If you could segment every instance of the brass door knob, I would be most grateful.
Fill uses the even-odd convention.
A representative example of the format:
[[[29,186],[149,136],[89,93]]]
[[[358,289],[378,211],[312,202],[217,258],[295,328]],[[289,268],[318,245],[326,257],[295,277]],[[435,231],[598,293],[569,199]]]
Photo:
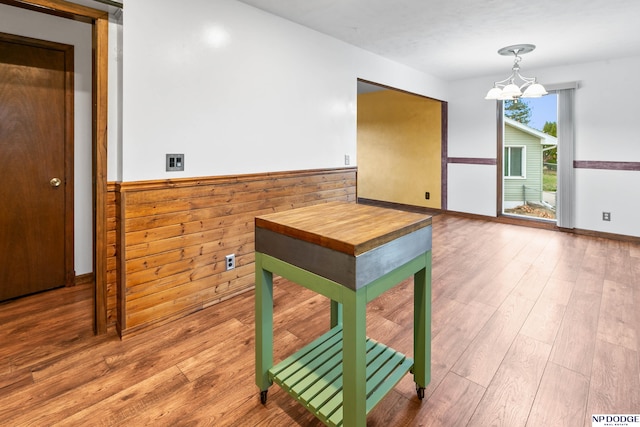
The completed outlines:
[[[50,185],[53,187],[59,187],[61,184],[61,180],[58,178],[52,178],[50,181]]]

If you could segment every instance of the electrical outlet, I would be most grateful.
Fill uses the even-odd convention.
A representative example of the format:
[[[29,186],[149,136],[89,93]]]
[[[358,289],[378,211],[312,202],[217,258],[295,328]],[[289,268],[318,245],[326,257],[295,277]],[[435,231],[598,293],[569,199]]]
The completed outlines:
[[[184,154],[166,154],[166,171],[184,171]]]
[[[611,221],[611,213],[609,212],[603,212],[602,215],[602,220],[605,221]]]
[[[350,156],[347,154],[345,154],[344,159],[344,164],[346,165],[350,165]]]
[[[425,192],[425,199],[429,200],[430,198],[430,192]]]
[[[233,270],[235,267],[235,254],[228,254],[230,255],[226,255],[225,259],[226,263],[226,271]]]

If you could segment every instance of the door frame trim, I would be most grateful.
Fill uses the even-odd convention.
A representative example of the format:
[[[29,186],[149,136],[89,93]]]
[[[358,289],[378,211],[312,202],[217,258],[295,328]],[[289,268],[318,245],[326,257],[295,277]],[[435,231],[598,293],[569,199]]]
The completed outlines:
[[[504,216],[503,209],[503,174],[504,130],[504,105],[503,101],[496,101],[496,128],[497,142],[496,165],[496,175],[497,179],[496,194],[496,216],[499,217]]]
[[[103,11],[67,2],[63,0],[0,0],[0,3],[92,24],[92,97],[93,101],[92,118],[92,164],[93,186],[93,227],[94,231],[93,242],[94,261],[93,265],[95,285],[94,298],[94,322],[93,326],[95,334],[103,334],[107,332],[107,220],[107,163],[108,69],[108,13]]]

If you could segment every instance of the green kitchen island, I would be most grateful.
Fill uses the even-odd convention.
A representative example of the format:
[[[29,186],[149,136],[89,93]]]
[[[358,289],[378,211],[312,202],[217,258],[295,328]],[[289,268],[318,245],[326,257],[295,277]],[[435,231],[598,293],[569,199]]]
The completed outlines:
[[[275,382],[328,426],[365,427],[367,414],[409,371],[413,374],[418,398],[422,399],[430,378],[431,346],[431,255],[432,233],[431,217],[421,214],[352,203],[331,202],[255,217],[255,276],[256,380],[262,403],[266,405],[268,388]],[[287,358],[273,365],[273,273],[331,299],[331,324],[328,332]],[[366,336],[366,307],[369,302],[412,275],[414,284],[413,359]]]

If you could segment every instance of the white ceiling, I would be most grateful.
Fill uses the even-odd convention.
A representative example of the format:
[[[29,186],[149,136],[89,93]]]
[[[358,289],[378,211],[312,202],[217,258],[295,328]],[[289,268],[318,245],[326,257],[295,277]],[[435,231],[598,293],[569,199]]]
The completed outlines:
[[[564,65],[640,55],[640,0],[432,0],[238,0],[359,47],[446,80],[455,80],[498,73],[507,75],[513,62],[511,58],[496,54],[497,50],[508,45],[525,43],[537,45],[536,51],[523,56],[521,66],[524,76],[527,69]]]

